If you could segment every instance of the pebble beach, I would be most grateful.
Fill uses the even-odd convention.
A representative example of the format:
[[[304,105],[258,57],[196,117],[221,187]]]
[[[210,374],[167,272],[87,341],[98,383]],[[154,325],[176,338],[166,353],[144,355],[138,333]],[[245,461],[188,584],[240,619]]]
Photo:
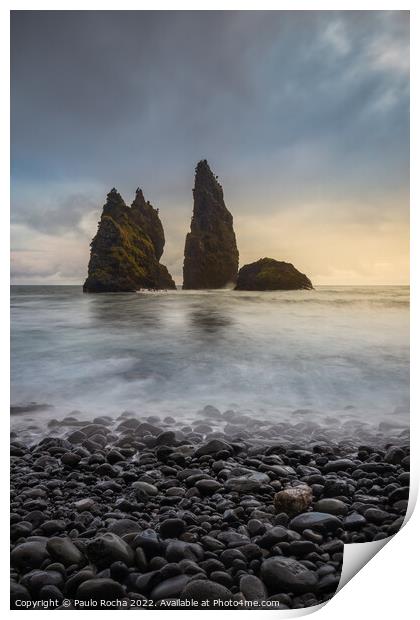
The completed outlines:
[[[409,495],[409,428],[382,422],[377,426],[350,419],[320,424],[302,416],[294,421],[277,423],[232,410],[222,412],[209,404],[188,421],[156,416],[136,416],[126,411],[116,418],[101,416],[91,420],[75,415],[50,420],[42,436],[11,432],[11,607],[17,609],[158,608],[239,608],[296,609],[316,605],[331,599],[340,581],[344,544],[384,539],[398,532],[403,522]]]

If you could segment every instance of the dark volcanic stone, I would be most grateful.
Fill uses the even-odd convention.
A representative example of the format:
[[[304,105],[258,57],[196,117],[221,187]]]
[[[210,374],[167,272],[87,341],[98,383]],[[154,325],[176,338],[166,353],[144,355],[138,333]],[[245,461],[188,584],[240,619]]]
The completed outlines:
[[[286,528],[282,526],[276,526],[269,529],[260,539],[259,543],[262,547],[269,548],[278,543],[287,540],[288,536],[288,532]]]
[[[22,584],[33,594],[37,594],[42,587],[49,585],[55,585],[60,587],[63,585],[64,579],[63,575],[57,571],[46,570],[48,571],[37,570],[33,570],[23,576],[22,580]]]
[[[364,516],[358,513],[354,512],[346,517],[343,521],[343,525],[345,529],[352,530],[356,530],[362,528],[366,524],[366,520]]]
[[[216,600],[229,601],[233,599],[233,595],[226,587],[208,580],[200,579],[188,583],[183,590],[180,597],[183,600],[189,599],[202,603],[208,599],[210,602],[210,606],[212,606],[212,602]]]
[[[384,474],[395,470],[395,466],[388,463],[378,462],[371,462],[367,463],[363,463],[357,467],[365,472],[372,473],[372,472],[380,474]]]
[[[45,601],[50,601],[51,608],[59,604],[63,601],[64,597],[62,593],[59,588],[55,585],[44,585],[40,590],[38,594],[39,599]]]
[[[50,536],[64,531],[66,526],[65,522],[62,520],[47,520],[40,526],[42,531],[46,536]]]
[[[240,590],[244,596],[246,600],[254,601],[265,600],[267,597],[267,592],[264,584],[259,578],[254,575],[244,575],[240,580]]]
[[[114,533],[109,532],[95,538],[88,543],[86,552],[90,560],[92,560],[98,567],[103,568],[109,567],[114,561],[121,561],[128,565],[132,564],[134,555],[132,550],[127,543]]]
[[[267,484],[270,482],[270,478],[266,474],[259,472],[251,472],[244,475],[239,476],[230,478],[226,481],[225,486],[228,490],[233,491],[240,493],[249,493],[253,492],[258,491],[263,484]]]
[[[157,494],[158,490],[155,485],[142,481],[135,481],[132,485],[138,498],[142,498],[144,496],[153,496]]]
[[[317,574],[309,569],[301,563],[289,558],[277,556],[269,558],[262,563],[261,570],[261,577],[263,581],[271,591],[275,593],[282,592],[303,593],[316,591],[318,580]]]
[[[30,535],[33,529],[33,524],[28,521],[22,521],[11,525],[10,531],[12,540],[16,540],[22,537],[26,538]]]
[[[157,534],[153,529],[148,529],[138,534],[137,534],[131,544],[132,547],[135,548],[140,547],[146,556],[151,558],[155,556],[159,556],[162,550],[162,546],[161,542],[158,538]]]
[[[181,519],[177,518],[170,518],[162,522],[160,526],[160,534],[162,538],[176,538],[180,536],[185,530],[186,526],[185,522]]]
[[[306,529],[311,529],[325,531],[334,531],[341,526],[341,521],[335,516],[330,514],[318,512],[310,512],[308,513],[304,513],[293,518],[290,523],[290,528],[298,531],[302,531]]]
[[[25,587],[19,584],[14,581],[10,581],[10,605],[11,609],[22,609],[20,601],[30,601],[31,597],[28,591]],[[19,602],[18,606],[15,605],[18,600]]]
[[[391,446],[387,451],[384,457],[384,461],[391,464],[396,465],[400,464],[405,457],[406,455],[404,451],[400,448],[395,446]]]
[[[21,569],[34,568],[39,568],[49,556],[44,543],[36,541],[31,541],[20,544],[11,551],[11,566]]]
[[[245,265],[239,270],[236,288],[238,290],[282,290],[313,289],[312,285],[307,276],[298,271],[292,264],[270,258],[262,258],[255,262]]]
[[[193,191],[194,202],[193,215],[191,222],[191,230],[186,236],[183,275],[183,289],[213,289],[222,288],[235,283],[237,278],[239,254],[237,248],[232,216],[225,206],[222,187],[212,172],[206,160],[202,160],[197,165],[195,172],[195,185]]]
[[[176,597],[179,596],[182,591],[187,584],[190,580],[190,576],[182,574],[180,574],[165,580],[153,588],[150,594],[150,596],[153,600],[157,600]]]
[[[110,569],[110,577],[115,580],[120,582],[125,580],[129,574],[129,570],[125,563],[120,561],[118,561],[111,564]]]
[[[323,467],[323,471],[326,473],[343,471],[356,469],[357,465],[353,461],[349,459],[338,459],[334,461],[330,461]]]
[[[69,538],[54,537],[54,538],[49,539],[46,546],[47,550],[53,559],[60,562],[66,566],[78,564],[82,561],[83,557],[82,554]]]
[[[325,497],[336,497],[341,495],[346,496],[350,495],[351,485],[348,481],[339,479],[326,479],[324,487],[324,493],[323,491]]]
[[[324,498],[315,503],[314,508],[316,512],[326,513],[334,515],[346,515],[348,511],[348,507],[345,503],[340,500],[332,498]]]
[[[91,599],[97,601],[103,600],[110,601],[123,598],[125,593],[122,585],[112,579],[106,578],[99,579],[92,579],[82,582],[76,591],[76,598],[83,600],[87,600]]]
[[[389,504],[393,504],[398,501],[404,500],[408,500],[409,498],[409,494],[410,488],[407,486],[403,487],[400,487],[391,492],[389,496]]]
[[[65,592],[72,595],[75,593],[80,584],[86,581],[90,580],[94,578],[94,573],[92,569],[84,569],[73,574],[67,581],[65,587]]]
[[[130,519],[118,519],[109,527],[109,531],[121,537],[129,533],[137,532],[141,529],[137,522]]]
[[[197,449],[195,454],[198,456],[214,454],[218,452],[227,450],[230,454],[233,451],[230,445],[224,441],[219,439],[213,439],[206,443],[201,446]]]
[[[159,571],[157,570],[152,570],[137,577],[135,581],[135,585],[136,591],[142,594],[148,594],[153,587],[159,583],[162,579]]]
[[[95,503],[91,498],[85,498],[74,502],[75,509],[79,512],[88,511],[92,509],[94,507]]]
[[[145,201],[141,189],[137,190],[135,199],[130,208],[126,206],[121,195],[113,188],[107,196],[97,233],[91,243],[91,254],[88,269],[88,276],[83,287],[84,292],[122,292],[135,291],[142,288],[153,289],[177,288],[166,268],[159,263],[165,240],[162,226],[157,212],[150,203]]]
[[[73,467],[77,466],[80,461],[82,457],[78,454],[77,454],[70,452],[66,452],[61,458],[61,462],[65,465],[69,467]]]
[[[156,437],[156,445],[163,446],[172,446],[176,445],[176,437],[174,432],[172,431],[165,431],[161,433]]]
[[[173,541],[175,542],[170,542],[166,550],[166,559],[170,562],[178,562],[184,559],[188,559],[196,561],[203,559],[203,551],[200,545],[194,543],[190,543],[182,541]]]
[[[375,508],[370,508],[365,511],[364,515],[367,521],[380,525],[385,521],[390,518],[390,515],[386,512],[382,510]]]
[[[208,479],[198,480],[195,485],[202,495],[211,495],[217,492],[224,486],[217,481],[213,479],[207,480]]]

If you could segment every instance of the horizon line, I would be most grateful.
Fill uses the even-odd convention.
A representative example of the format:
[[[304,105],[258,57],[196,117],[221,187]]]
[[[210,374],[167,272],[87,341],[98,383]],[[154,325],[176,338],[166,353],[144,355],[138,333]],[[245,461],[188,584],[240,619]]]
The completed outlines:
[[[338,283],[320,284],[313,284],[314,290],[316,287],[333,286],[345,286],[352,287],[356,286],[360,287],[365,286],[369,287],[372,286],[382,287],[387,286],[393,287],[398,286],[411,286],[411,282],[405,283],[370,283],[372,284],[361,283],[345,284],[336,282]],[[9,286],[62,286],[83,287],[83,283],[81,284],[50,283],[18,283],[10,282]],[[221,289],[192,289],[195,290],[233,290],[235,289],[223,288]],[[174,282],[177,287],[182,287],[182,283],[178,283]],[[289,290],[300,290],[298,289],[285,289],[284,292],[287,292]],[[254,291],[257,292],[274,292],[274,290],[270,291]]]

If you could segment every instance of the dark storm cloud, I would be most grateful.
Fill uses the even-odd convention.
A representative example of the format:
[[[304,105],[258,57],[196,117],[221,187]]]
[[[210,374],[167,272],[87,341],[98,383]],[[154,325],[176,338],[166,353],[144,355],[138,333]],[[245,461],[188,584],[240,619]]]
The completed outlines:
[[[176,229],[179,217],[188,224],[194,163],[206,156],[222,179],[226,191],[240,216],[253,213],[259,200],[266,215],[319,196],[332,201],[342,196],[369,203],[364,213],[369,220],[382,216],[377,197],[383,194],[398,196],[407,189],[408,172],[408,13],[402,12],[57,12],[12,12],[12,148],[13,196],[12,219],[15,224],[51,234],[74,231],[88,211],[99,209],[110,186],[116,185],[129,203],[136,185],[142,185],[148,198],[161,208],[170,228]],[[180,251],[174,247],[168,262],[177,262]]]
[[[14,223],[25,225],[38,231],[42,232],[63,233],[70,229],[73,230],[77,228],[84,215],[90,211],[98,210],[98,205],[89,194],[81,192],[76,193],[72,193],[70,187],[69,194],[59,195],[56,193],[51,197],[43,195],[42,192],[36,193],[29,193],[22,195],[21,199],[15,203],[15,210],[13,216]]]

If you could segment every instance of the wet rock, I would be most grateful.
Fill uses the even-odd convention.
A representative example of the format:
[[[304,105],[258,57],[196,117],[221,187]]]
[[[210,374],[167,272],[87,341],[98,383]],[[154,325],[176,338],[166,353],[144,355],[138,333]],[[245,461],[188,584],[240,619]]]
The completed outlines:
[[[302,531],[306,529],[313,529],[317,531],[334,531],[342,525],[340,519],[333,515],[325,513],[315,512],[310,512],[301,514],[293,518],[290,523],[290,528],[298,531]]]
[[[225,601],[229,601],[233,599],[232,593],[225,587],[217,583],[215,583],[209,580],[199,579],[200,580],[191,581],[185,586],[180,595],[181,600],[193,600],[202,603],[208,600],[210,601],[210,607],[213,607],[212,602],[218,600]]]
[[[240,493],[250,493],[259,489],[260,489],[261,485],[270,483],[270,478],[266,474],[258,472],[250,472],[250,473],[236,477],[229,478],[225,484],[225,488],[230,491],[234,491]]]
[[[19,584],[12,580],[10,583],[10,609],[22,609],[21,602],[24,601],[31,601],[31,596],[28,590],[23,585]],[[18,602],[18,605],[15,604]]]
[[[141,528],[137,522],[133,520],[129,519],[119,519],[110,525],[109,531],[121,537],[127,534],[135,532],[139,532]]]
[[[356,469],[357,465],[353,461],[349,459],[338,459],[333,461],[329,461],[323,468],[323,471],[326,473],[343,471]]]
[[[144,496],[153,496],[157,495],[158,491],[157,487],[155,485],[142,481],[135,481],[132,485],[138,498],[142,498]]]
[[[31,542],[26,542],[19,545],[14,548],[11,553],[11,565],[16,568],[22,569],[39,568],[49,556],[49,555],[46,549],[46,543],[38,541],[29,541]]]
[[[217,481],[213,479],[205,480],[199,480],[194,486],[199,490],[202,495],[212,495],[222,489],[224,486]]]
[[[315,592],[318,584],[318,577],[316,573],[310,570],[301,563],[290,558],[278,556],[269,558],[262,563],[261,570],[261,578],[270,591],[275,593],[280,592],[291,592],[296,593]]]
[[[285,527],[281,526],[276,526],[269,529],[266,533],[262,535],[259,541],[260,546],[270,549],[274,545],[280,542],[286,541],[288,538],[288,531]]]
[[[201,446],[195,451],[196,456],[211,455],[221,451],[228,451],[229,453],[233,452],[231,446],[226,442],[222,440],[217,439],[213,439]]]
[[[389,519],[390,517],[389,513],[379,509],[375,508],[369,508],[365,511],[364,516],[367,521],[371,522],[378,525],[382,525],[385,521]]]
[[[131,543],[131,547],[137,550],[137,547],[141,547],[141,548],[148,558],[152,558],[155,556],[159,556],[162,550],[162,546],[161,542],[158,538],[157,533],[153,529],[149,528],[139,534],[135,535],[135,536]]]
[[[182,541],[175,541],[168,544],[166,551],[166,559],[170,562],[179,562],[184,559],[189,559],[195,561],[200,561],[203,557],[203,550],[201,546],[194,543],[190,543]]]
[[[124,562],[118,561],[112,563],[109,569],[110,573],[110,577],[115,580],[120,582],[124,582],[130,573],[129,569]]]
[[[81,563],[83,559],[83,555],[80,551],[69,538],[54,537],[49,539],[46,545],[46,548],[51,557],[58,562],[61,562],[64,566],[77,565]]]
[[[24,538],[28,537],[31,533],[33,529],[33,524],[28,521],[21,521],[21,522],[13,524],[10,529],[11,539],[14,541],[22,537]]]
[[[100,568],[104,568],[109,567],[114,561],[123,561],[128,567],[132,564],[134,557],[134,553],[127,543],[115,534],[110,532],[99,536],[89,541],[86,551],[88,558],[96,564]]]
[[[348,511],[348,507],[345,503],[340,500],[331,498],[325,498],[318,501],[314,504],[314,510],[323,513],[327,513],[338,516],[342,515],[346,515]]]
[[[159,584],[153,588],[150,594],[151,599],[155,600],[159,600],[169,598],[178,597],[181,593],[192,577],[182,574],[170,578],[163,581]]]
[[[64,580],[63,575],[57,571],[45,570],[47,571],[39,570],[33,570],[26,574],[25,574],[21,581],[22,585],[26,587],[35,597],[44,586],[51,585],[62,587]]]
[[[182,519],[176,518],[171,518],[163,521],[160,526],[160,534],[162,538],[177,538],[184,532],[186,528],[186,524]]]
[[[64,598],[62,593],[59,588],[55,585],[44,585],[40,590],[38,594],[39,599],[43,601],[49,601],[50,608],[54,608],[61,604]]]
[[[246,600],[253,601],[259,601],[267,599],[267,592],[266,588],[264,584],[259,578],[254,575],[245,575],[241,577],[239,587]]]
[[[79,463],[80,462],[82,457],[78,454],[71,452],[67,452],[61,457],[61,461],[65,466],[70,467],[76,467]]]
[[[47,536],[49,536],[65,531],[66,527],[66,523],[62,520],[57,519],[53,520],[44,521],[40,527],[43,533]]]
[[[73,574],[69,577],[66,583],[65,588],[65,592],[71,595],[74,595],[79,585],[85,581],[90,580],[94,578],[94,573],[92,569],[84,569]]]
[[[89,498],[84,498],[73,503],[75,507],[78,512],[89,511],[93,509],[95,505],[95,501],[93,499]]]
[[[77,589],[76,598],[81,600],[88,601],[91,599],[95,601],[112,601],[116,599],[121,599],[124,597],[125,593],[123,586],[114,580],[106,578],[100,579],[92,579],[82,582]]]
[[[403,500],[408,500],[409,498],[410,487],[408,486],[403,486],[405,487],[400,487],[396,489],[389,494],[389,502],[390,504],[394,504],[396,502]]]
[[[391,464],[396,465],[400,464],[405,457],[406,455],[404,451],[400,448],[396,446],[393,446],[389,447],[384,457],[384,461]]]

